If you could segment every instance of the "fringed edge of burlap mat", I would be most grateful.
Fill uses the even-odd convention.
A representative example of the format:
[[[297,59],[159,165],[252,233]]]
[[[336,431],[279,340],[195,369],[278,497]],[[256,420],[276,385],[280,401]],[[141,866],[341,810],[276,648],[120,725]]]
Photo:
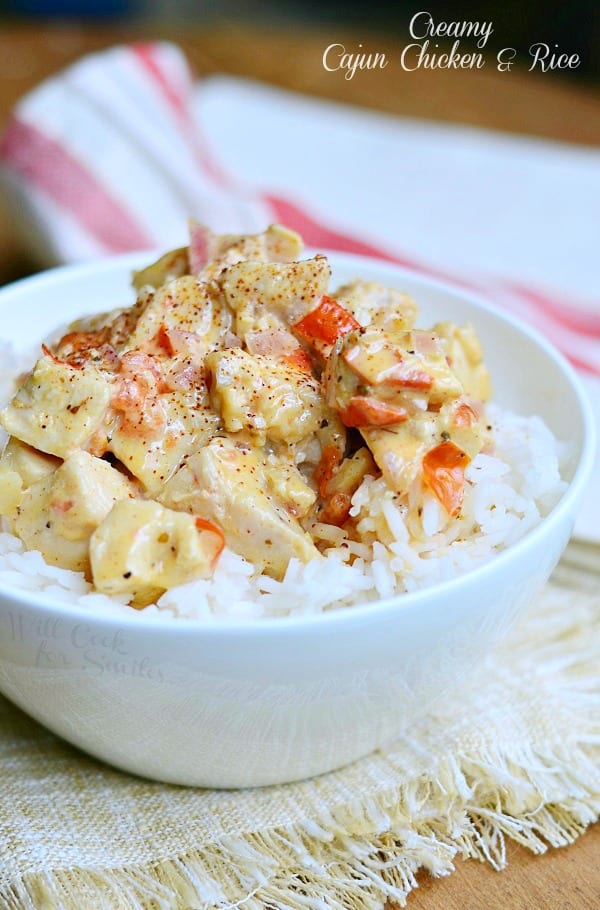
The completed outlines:
[[[310,821],[261,833],[223,839],[184,856],[133,869],[80,869],[25,876],[0,893],[2,910],[242,910],[381,910],[388,900],[405,907],[407,894],[417,886],[416,873],[425,868],[435,877],[451,874],[456,856],[487,861],[498,871],[506,865],[506,840],[514,841],[537,854],[571,843],[600,816],[600,724],[597,693],[598,669],[590,628],[569,629],[563,624],[562,634],[542,645],[544,663],[555,668],[569,705],[589,719],[589,728],[579,730],[577,740],[553,745],[531,744],[509,755],[490,748],[486,755],[464,752],[443,758],[433,772],[406,782],[394,794],[388,788],[366,803],[347,804],[335,817],[326,811]],[[569,795],[554,805],[543,796],[558,789]],[[557,583],[572,583],[568,565]],[[565,652],[564,636],[574,638],[572,650]]]
[[[368,809],[362,805],[360,827],[372,828],[372,835],[350,836],[330,818],[322,818],[305,827],[274,830],[266,834],[227,839],[177,859],[162,862],[145,869],[73,870],[25,877],[0,896],[5,910],[107,910],[141,908],[148,910],[206,910],[244,907],[248,910],[381,910],[388,898],[405,907],[407,894],[417,885],[416,873],[423,868],[436,877],[451,874],[455,857],[484,859],[498,870],[506,865],[505,845],[508,838],[537,853],[571,843],[599,816],[599,800],[582,796],[562,805],[542,805],[526,819],[514,817],[502,810],[502,792],[515,773],[519,778],[524,769],[503,765],[504,780],[499,781],[498,756],[493,757],[497,798],[484,806],[464,805],[460,792],[469,784],[459,763],[435,783],[454,806],[445,816],[430,817],[429,800],[424,801],[417,780],[396,808],[375,803]],[[575,758],[571,752],[569,756],[548,755],[542,760],[557,773],[568,773],[570,787],[577,783],[583,794],[591,785],[587,773],[578,782],[567,769]],[[406,802],[422,803],[424,817],[406,827]],[[581,754],[576,758],[593,774],[588,757]],[[384,816],[387,830],[376,833]]]

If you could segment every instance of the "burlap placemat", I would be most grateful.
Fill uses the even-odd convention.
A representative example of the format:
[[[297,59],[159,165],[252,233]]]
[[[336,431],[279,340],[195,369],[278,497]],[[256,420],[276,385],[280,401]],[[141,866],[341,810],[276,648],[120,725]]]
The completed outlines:
[[[505,842],[509,837],[536,852],[573,841],[600,813],[599,606],[598,550],[572,549],[549,585],[503,646],[491,656],[459,696],[452,694],[412,730],[409,738],[346,769],[304,783],[251,791],[224,792],[188,789],[150,783],[113,770],[71,748],[7,703],[0,699],[0,907],[5,910],[189,910],[242,907],[246,910],[350,910],[380,910],[388,897],[403,904],[421,866],[440,876],[451,872],[456,855],[484,858],[498,869],[506,863]]]

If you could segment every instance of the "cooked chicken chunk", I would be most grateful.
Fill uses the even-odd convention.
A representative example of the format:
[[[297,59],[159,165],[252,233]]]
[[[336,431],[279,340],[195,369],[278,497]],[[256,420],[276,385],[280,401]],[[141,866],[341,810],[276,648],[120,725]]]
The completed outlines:
[[[147,286],[156,289],[166,283],[189,273],[188,248],[184,247],[168,252],[146,268],[133,273],[132,285],[138,290]]]
[[[146,605],[154,600],[170,587],[187,583],[196,579],[210,577],[224,544],[223,535],[219,529],[203,519],[170,510],[153,501],[131,500],[117,502],[92,535],[90,546],[91,571],[95,587],[105,594],[129,594],[138,606]]]
[[[0,514],[10,519],[14,517],[24,490],[53,473],[61,463],[59,459],[40,452],[11,436],[0,459]]]
[[[9,467],[19,474],[24,489],[54,472],[61,463],[58,458],[43,453],[13,437],[8,441],[0,459],[0,465]]]
[[[38,360],[32,373],[19,390],[11,402],[0,414],[0,423],[9,434],[42,451],[63,458],[84,447],[92,435],[102,424],[112,393],[111,383],[105,374],[89,364],[79,369],[45,355]]]
[[[392,333],[403,332],[413,327],[418,311],[415,302],[409,295],[394,288],[386,287],[377,283],[360,280],[355,280],[338,288],[332,295],[339,303],[346,308],[363,327],[372,326]]]
[[[232,322],[232,315],[214,288],[194,277],[186,276],[168,282],[159,288],[149,299],[130,336],[122,347],[123,352],[136,349],[164,356],[172,352],[189,335],[189,342],[196,342],[190,349],[196,351],[200,361],[203,355],[220,344],[223,334],[230,330]]]
[[[450,322],[440,322],[433,327],[433,332],[440,338],[442,347],[447,357],[450,367],[462,384],[466,394],[470,397],[482,402],[488,401],[492,392],[490,375],[483,362],[483,354],[480,342],[474,330],[471,325],[458,326]]]
[[[302,238],[294,231],[280,224],[271,224],[263,234],[266,258],[270,262],[289,262],[297,260],[303,251],[303,245]]]
[[[265,356],[249,354],[238,348],[214,353],[206,357],[205,364],[210,376],[211,399],[213,406],[222,417],[224,428],[229,432],[249,431],[257,444],[264,444],[267,439],[282,443],[294,444],[315,433],[323,419],[324,411],[318,383],[312,376]]]
[[[263,455],[263,463],[265,482],[265,489],[277,502],[281,503],[290,515],[297,518],[305,518],[309,513],[316,502],[316,493],[308,484],[296,466],[290,463],[286,457],[273,454]]]
[[[303,530],[295,516],[306,511],[307,503],[316,496],[302,481],[301,475],[288,464],[283,475],[278,471],[276,461],[266,461],[258,449],[228,438],[216,437],[210,444],[188,458],[165,487],[159,499],[171,508],[202,515],[218,523],[223,530],[229,547],[275,578],[282,578],[292,556],[306,562],[319,553],[309,535]],[[292,474],[295,480],[290,484]]]
[[[440,439],[436,414],[424,411],[416,413],[404,422],[387,426],[361,428],[361,432],[384,478],[392,490],[405,494],[413,481],[420,474],[423,455]]]
[[[244,235],[235,235],[231,234],[217,235],[203,225],[191,222],[189,255],[191,275],[201,276],[204,281],[218,278],[227,267],[246,260],[266,261],[264,241],[262,234]]]
[[[115,354],[122,348],[134,329],[139,318],[153,298],[154,292],[151,287],[147,286],[139,290],[135,303],[130,307],[114,309],[106,312],[81,318],[70,324],[69,330],[53,349],[58,358],[69,362],[90,360],[90,351],[92,355],[92,363],[95,363],[94,351],[108,346]]]
[[[283,264],[249,261],[241,262],[228,268],[222,277],[222,287],[228,304],[235,314],[235,333],[243,339],[248,332],[290,326],[314,308],[327,289],[330,273],[330,267],[325,257],[318,256],[313,259]]]
[[[21,477],[18,472],[11,468],[5,463],[0,463],[0,516],[4,516],[8,520],[9,524],[16,514],[18,506],[21,500],[23,492],[23,482]]]
[[[442,439],[451,441],[463,451],[472,459],[485,447],[490,445],[492,441],[491,430],[485,419],[485,412],[480,402],[464,397],[448,402],[443,405],[438,414],[438,430]]]
[[[277,224],[271,225],[262,234],[246,235],[216,235],[208,228],[193,221],[191,226],[189,256],[190,262],[190,270],[193,275],[202,275],[203,281],[218,278],[226,268],[239,262],[250,260],[261,262],[288,262],[299,258],[303,248],[302,240],[296,232]]]
[[[39,550],[48,563],[87,573],[89,568],[88,546],[92,533],[112,508],[116,501],[136,496],[135,488],[121,473],[102,460],[81,451],[68,457],[56,471],[26,489],[20,501],[13,524],[15,532],[29,549]]]
[[[123,386],[119,397],[113,398],[113,407],[117,412],[118,420],[105,445],[141,483],[147,494],[153,496],[173,473],[186,454],[206,444],[219,428],[219,418],[209,405],[206,386],[199,383],[190,388],[159,391],[161,381],[152,374],[150,379],[140,368],[131,380],[132,387]]]

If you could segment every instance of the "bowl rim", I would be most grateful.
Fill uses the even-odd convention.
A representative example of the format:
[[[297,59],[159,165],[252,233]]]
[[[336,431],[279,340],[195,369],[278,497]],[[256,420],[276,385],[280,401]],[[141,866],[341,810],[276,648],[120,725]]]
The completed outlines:
[[[334,624],[360,624],[390,615],[392,610],[409,611],[441,595],[460,596],[461,590],[483,578],[498,566],[504,567],[528,549],[536,549],[539,540],[551,534],[552,527],[558,525],[582,495],[593,469],[596,435],[592,410],[582,383],[571,364],[542,334],[515,315],[479,297],[477,293],[457,283],[430,277],[416,270],[373,257],[323,250],[318,251],[332,263],[332,268],[349,266],[375,268],[397,279],[403,276],[435,291],[463,297],[467,303],[507,323],[544,352],[569,383],[580,410],[583,427],[581,451],[572,479],[548,515],[516,542],[468,571],[452,578],[415,591],[400,593],[378,600],[330,609],[322,612],[248,619],[226,617],[194,618],[171,616],[144,616],[144,610],[94,612],[93,608],[49,598],[42,592],[31,591],[0,582],[0,597],[65,618],[108,626],[116,624],[147,631],[158,630],[167,635],[183,631],[213,635],[266,634],[312,630]],[[65,279],[88,278],[100,272],[137,269],[165,251],[142,250],[84,262],[59,266],[25,277],[0,288],[0,310],[12,296],[37,285],[53,286]],[[314,255],[315,251],[306,249],[306,257]]]

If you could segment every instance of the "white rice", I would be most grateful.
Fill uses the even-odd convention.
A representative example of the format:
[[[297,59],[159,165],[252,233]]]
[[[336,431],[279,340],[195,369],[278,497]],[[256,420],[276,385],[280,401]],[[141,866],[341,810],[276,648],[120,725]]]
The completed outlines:
[[[9,533],[0,532],[0,583],[32,591],[42,591],[51,599],[113,614],[192,619],[245,620],[279,616],[320,613],[333,608],[345,607],[431,586],[472,569],[513,544],[547,515],[567,486],[559,474],[566,455],[566,446],[559,444],[539,417],[519,417],[491,404],[487,413],[493,425],[496,449],[495,456],[479,454],[466,469],[466,486],[462,513],[445,526],[446,515],[434,496],[423,496],[421,489],[410,493],[422,502],[421,516],[407,521],[407,511],[381,479],[367,477],[352,499],[352,512],[367,543],[346,540],[344,532],[329,525],[316,524],[312,531],[329,546],[322,557],[305,564],[292,559],[282,582],[254,572],[252,565],[226,548],[212,577],[168,590],[158,602],[140,611],[133,611],[124,597],[108,597],[94,592],[81,574],[47,565],[39,552],[25,551],[20,541]],[[22,367],[4,346],[0,345],[0,400],[7,400],[12,392],[11,377]]]

